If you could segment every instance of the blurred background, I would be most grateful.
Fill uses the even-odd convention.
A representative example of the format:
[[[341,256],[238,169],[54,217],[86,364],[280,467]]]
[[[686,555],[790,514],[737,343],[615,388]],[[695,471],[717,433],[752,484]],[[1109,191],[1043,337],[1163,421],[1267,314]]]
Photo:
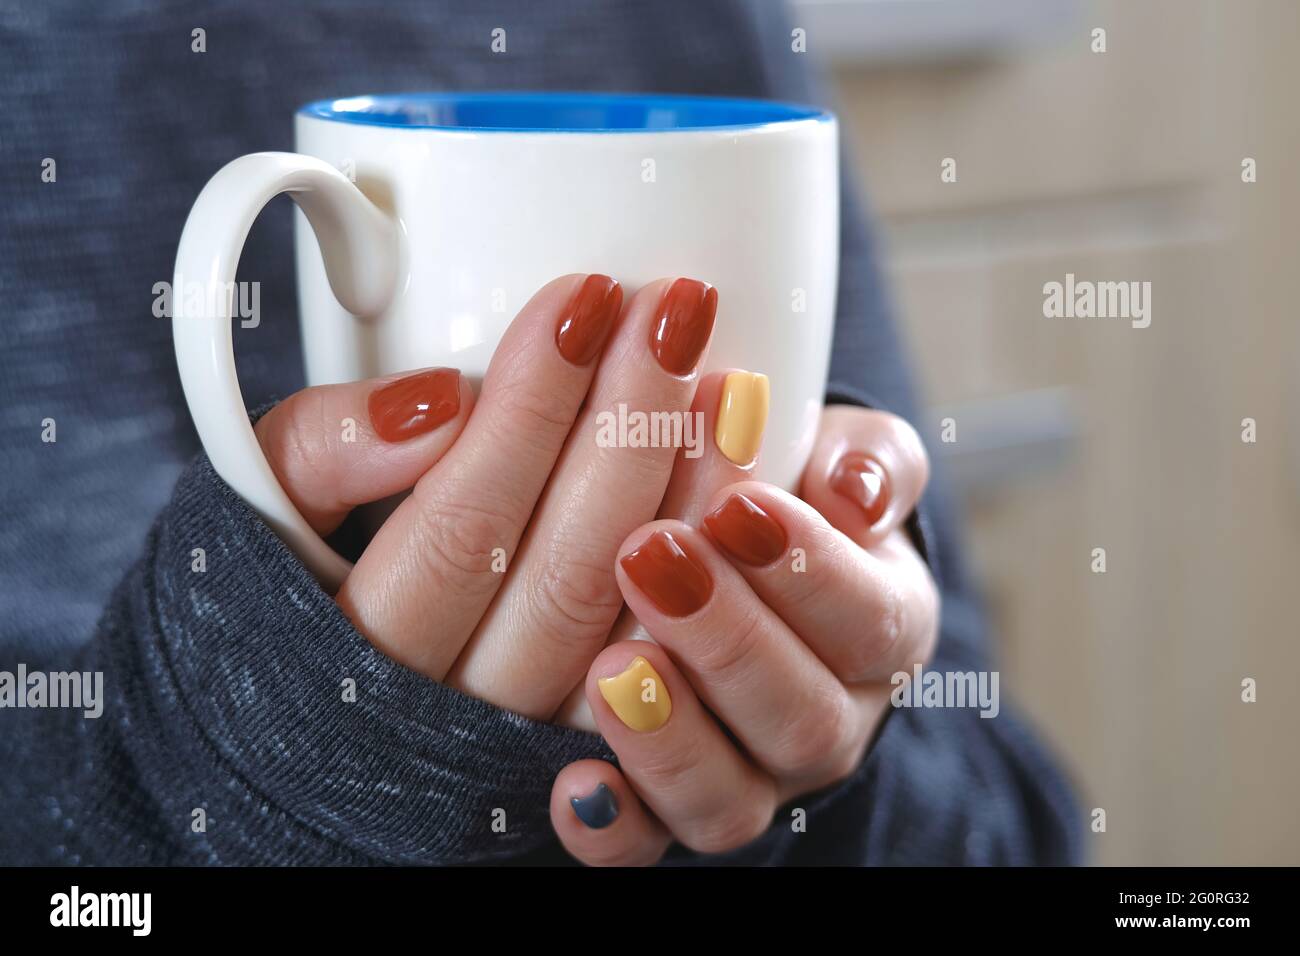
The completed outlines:
[[[1074,773],[1086,807],[1106,810],[1106,832],[1091,834],[1092,861],[1105,864],[1300,864],[1300,826],[1297,822],[1300,642],[1294,599],[1300,562],[1300,434],[1294,422],[1300,354],[1296,314],[1300,59],[1300,4],[1290,0],[982,0],[806,0],[794,3],[794,22],[808,29],[810,52],[830,59],[841,118],[881,225],[892,292],[926,390],[925,436],[966,502],[971,549],[1000,641],[1001,689],[1031,714]],[[1124,319],[1045,319],[1043,285],[1069,273],[1081,280],[1152,282],[1152,325],[1136,330]],[[956,443],[940,442],[942,419],[956,421]],[[956,159],[956,183],[939,178],[943,159]],[[1241,701],[1245,678],[1257,680],[1257,703]],[[1257,182],[1242,182],[1242,161],[1256,160]],[[1256,420],[1257,442],[1241,440],[1246,417]],[[1095,548],[1106,549],[1106,573],[1092,571]],[[1106,52],[1093,52],[1095,27],[1105,29]]]

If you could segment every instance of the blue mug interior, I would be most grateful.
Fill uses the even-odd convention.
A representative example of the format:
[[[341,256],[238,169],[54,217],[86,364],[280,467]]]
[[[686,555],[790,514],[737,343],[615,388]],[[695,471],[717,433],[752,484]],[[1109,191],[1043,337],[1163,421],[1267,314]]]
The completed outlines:
[[[443,129],[484,132],[632,132],[747,128],[803,120],[829,120],[831,114],[813,107],[771,101],[673,95],[554,93],[418,93],[410,94],[384,94],[318,101],[302,107],[301,114],[328,120],[390,127]]]

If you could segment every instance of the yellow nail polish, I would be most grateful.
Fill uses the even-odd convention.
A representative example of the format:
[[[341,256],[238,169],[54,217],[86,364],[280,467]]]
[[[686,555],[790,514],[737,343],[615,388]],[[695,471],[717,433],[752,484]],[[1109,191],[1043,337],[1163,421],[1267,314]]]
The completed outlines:
[[[761,444],[769,409],[769,380],[764,374],[740,371],[728,374],[723,384],[715,429],[715,442],[718,448],[729,460],[738,465],[748,466],[756,460]]]
[[[668,720],[672,707],[670,695],[661,677],[644,657],[638,656],[619,675],[597,679],[601,695],[621,721],[632,730],[643,732],[656,730]]]

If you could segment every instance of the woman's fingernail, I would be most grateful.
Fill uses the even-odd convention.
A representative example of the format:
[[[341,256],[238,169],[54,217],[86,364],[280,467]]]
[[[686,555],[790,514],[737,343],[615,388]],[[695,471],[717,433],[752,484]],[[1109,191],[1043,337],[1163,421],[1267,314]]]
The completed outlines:
[[[391,443],[399,443],[431,431],[455,417],[460,407],[460,372],[450,368],[436,368],[410,375],[384,385],[372,392],[368,400],[368,412],[373,428],[382,440]]]
[[[884,467],[875,459],[859,452],[848,452],[841,457],[833,469],[829,483],[832,490],[855,503],[863,510],[868,526],[874,526],[883,516],[888,506],[890,489],[888,477]]]
[[[659,729],[669,718],[672,706],[670,695],[660,676],[644,657],[638,656],[619,675],[597,679],[598,687],[602,696],[621,722],[634,731],[647,732]]]
[[[680,278],[673,282],[660,303],[659,314],[651,330],[650,349],[663,369],[673,375],[687,375],[694,369],[708,343],[716,315],[717,293],[713,287],[697,280]]]
[[[746,496],[737,493],[729,496],[721,506],[703,519],[705,530],[731,556],[747,564],[760,567],[770,564],[783,554],[787,545],[787,536],[779,522]]]
[[[593,792],[583,797],[571,797],[570,802],[575,814],[582,823],[592,829],[602,829],[613,823],[617,817],[619,810],[617,800],[613,791],[605,783],[599,783]]]
[[[715,444],[726,458],[737,465],[748,466],[756,460],[760,448],[769,410],[769,382],[767,376],[757,373],[738,371],[727,375],[723,384],[715,428]]]
[[[624,556],[619,562],[629,578],[665,614],[675,617],[689,616],[707,603],[712,591],[712,580],[706,568],[683,549],[676,539],[667,531],[655,531],[640,547]]]
[[[617,281],[605,275],[593,274],[587,277],[569,304],[556,330],[556,344],[562,356],[575,366],[585,366],[599,353],[621,309],[622,289]]]

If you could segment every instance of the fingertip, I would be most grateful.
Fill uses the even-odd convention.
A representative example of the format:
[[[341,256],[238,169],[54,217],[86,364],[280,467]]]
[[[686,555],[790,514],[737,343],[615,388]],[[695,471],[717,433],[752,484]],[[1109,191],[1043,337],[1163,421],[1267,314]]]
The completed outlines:
[[[552,790],[550,809],[553,828],[567,852],[588,866],[630,866],[654,864],[667,847],[669,840],[665,832],[649,814],[623,775],[615,766],[601,760],[583,760],[570,765],[558,774]]]
[[[621,313],[623,297],[622,286],[614,279],[599,272],[584,277],[574,293],[556,328],[555,341],[560,354],[574,367],[588,366],[601,352]]]
[[[314,386],[295,392],[274,407],[255,424],[254,433],[272,471],[292,503],[319,535],[330,534],[355,506],[378,501],[409,489],[455,443],[474,405],[473,389],[456,368],[426,368],[360,381]]]
[[[594,660],[588,670],[585,689],[592,715],[604,736],[613,743],[628,730],[638,733],[654,732],[667,723],[673,713],[674,687],[682,687],[677,671],[662,648],[650,641],[624,641],[606,647]]]
[[[567,766],[557,775],[552,793],[551,808],[557,831],[570,829],[576,824],[588,830],[602,830],[614,824],[629,804],[626,784],[618,770],[605,760],[581,760]]]
[[[677,619],[690,617],[709,602],[714,590],[714,577],[709,569],[711,546],[705,536],[689,525],[673,519],[663,519],[643,526],[623,541],[616,565],[616,579],[626,602],[645,624],[649,622],[639,612],[653,606],[656,613]]]
[[[703,375],[699,383],[692,406],[692,413],[701,416],[705,441],[708,451],[705,461],[712,464],[720,481],[733,480],[752,472],[758,460],[770,408],[770,382],[764,373],[738,368],[728,368]]]
[[[917,505],[929,477],[929,460],[916,429],[901,418],[888,413],[858,407],[836,406],[825,409],[818,437],[801,482],[800,496],[819,511],[831,524],[865,548],[875,547],[905,522]]]
[[[694,533],[694,529],[686,523],[675,519],[658,519],[646,523],[638,527],[625,537],[618,550],[618,559],[620,564],[624,558],[644,545],[650,539],[659,534],[667,534],[673,536],[680,536]]]
[[[778,489],[755,482],[745,482],[729,486],[716,496],[700,523],[700,529],[720,551],[735,562],[751,567],[767,567],[783,556],[791,544],[791,535],[801,527],[788,504],[776,496],[785,494]]]
[[[370,389],[366,402],[368,417],[375,434],[381,441],[390,445],[397,445],[426,434],[464,417],[466,384],[459,370],[454,368],[436,367],[406,373],[381,383]]]

